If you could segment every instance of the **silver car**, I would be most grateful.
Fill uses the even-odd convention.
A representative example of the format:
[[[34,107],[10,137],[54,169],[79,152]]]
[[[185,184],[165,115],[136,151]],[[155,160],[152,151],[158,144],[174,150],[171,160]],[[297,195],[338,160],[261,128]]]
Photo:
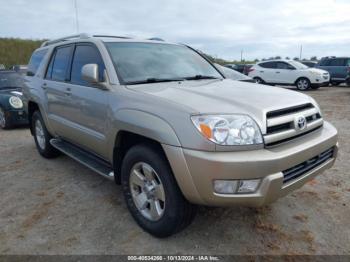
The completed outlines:
[[[167,237],[181,230],[191,223],[195,215],[197,205],[222,206],[242,205],[247,206],[261,206],[269,203],[300,187],[315,176],[333,165],[337,155],[337,130],[329,123],[323,120],[321,111],[315,100],[304,94],[268,86],[264,88],[255,84],[228,80],[201,54],[187,46],[159,41],[103,36],[90,36],[83,34],[49,41],[34,52],[29,63],[24,91],[32,132],[38,151],[43,157],[52,158],[64,153],[100,174],[121,184],[127,206],[135,220],[145,230],[156,237]]]

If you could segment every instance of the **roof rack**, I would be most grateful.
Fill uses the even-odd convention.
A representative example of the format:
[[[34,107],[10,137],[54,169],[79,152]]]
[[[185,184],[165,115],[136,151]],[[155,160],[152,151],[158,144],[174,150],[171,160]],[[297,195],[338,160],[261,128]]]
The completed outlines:
[[[92,37],[101,37],[114,38],[127,39],[131,39],[131,37],[123,36],[119,36],[105,35],[92,35]]]
[[[61,42],[62,42],[75,39],[86,39],[90,37],[88,34],[84,33],[80,34],[72,35],[56,39],[52,40],[46,41],[43,43],[42,43],[41,47],[43,47],[54,44]]]

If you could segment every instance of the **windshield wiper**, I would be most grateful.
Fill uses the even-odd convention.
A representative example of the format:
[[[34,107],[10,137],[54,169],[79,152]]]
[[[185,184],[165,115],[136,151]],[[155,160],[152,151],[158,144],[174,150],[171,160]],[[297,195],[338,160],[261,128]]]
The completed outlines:
[[[142,84],[153,83],[170,82],[178,81],[182,81],[185,79],[181,78],[149,78],[145,80],[131,81],[124,83],[127,85],[133,85]]]
[[[193,76],[184,78],[187,80],[194,80],[209,79],[221,79],[219,78],[214,76],[204,75],[197,75]]]

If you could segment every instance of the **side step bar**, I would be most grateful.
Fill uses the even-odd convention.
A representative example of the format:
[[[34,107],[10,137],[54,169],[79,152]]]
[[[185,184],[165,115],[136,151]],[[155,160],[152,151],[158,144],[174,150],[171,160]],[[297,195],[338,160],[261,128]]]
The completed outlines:
[[[113,180],[114,176],[113,168],[105,161],[94,155],[89,153],[84,150],[61,139],[55,138],[50,140],[50,144],[57,149],[75,160],[96,172],[106,178]]]

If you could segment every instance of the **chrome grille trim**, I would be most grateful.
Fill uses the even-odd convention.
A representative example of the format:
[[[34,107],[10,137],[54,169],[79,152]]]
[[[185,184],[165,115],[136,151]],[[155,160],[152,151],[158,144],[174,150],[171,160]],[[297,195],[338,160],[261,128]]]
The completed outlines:
[[[318,109],[311,104],[306,104],[298,106],[269,112],[268,111],[266,120],[267,126],[267,131],[264,136],[265,146],[269,147],[278,145],[279,143],[283,143],[287,142],[298,137],[302,137],[304,133],[305,135],[319,128],[323,125],[323,120]],[[300,117],[304,117],[306,121],[306,127],[302,129],[298,128],[296,121]]]

